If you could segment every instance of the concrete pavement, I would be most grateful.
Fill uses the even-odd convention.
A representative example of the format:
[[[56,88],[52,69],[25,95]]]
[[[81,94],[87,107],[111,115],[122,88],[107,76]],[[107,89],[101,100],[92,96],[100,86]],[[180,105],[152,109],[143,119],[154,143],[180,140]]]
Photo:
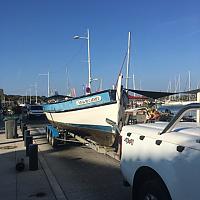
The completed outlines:
[[[47,200],[54,200],[56,199],[54,194],[49,183],[46,175],[42,167],[39,162],[39,169],[36,171],[29,171],[28,163],[28,159],[25,155],[25,148],[23,143],[22,138],[14,139],[5,139],[5,135],[3,131],[1,131],[0,136],[0,194],[0,200],[28,200],[26,199],[34,200],[38,199]],[[15,168],[17,161],[23,157],[25,164],[25,170],[21,172],[17,172]],[[20,132],[18,129],[18,133]]]
[[[60,145],[58,148],[54,149],[48,144],[46,138],[39,138],[35,140],[39,147],[40,151],[46,162],[50,170],[55,177],[56,180],[61,187],[64,194],[70,200],[112,200],[131,199],[130,194],[131,194],[130,187],[123,187],[123,179],[120,171],[119,162],[112,158],[108,156],[98,153],[92,149],[78,143],[73,143],[69,142],[64,145]]]
[[[130,199],[130,188],[123,187],[122,182],[122,176],[119,167],[119,162],[105,155],[97,153],[97,152],[85,146],[78,143],[69,143],[62,145],[57,149],[53,149],[47,142],[44,132],[44,125],[30,125],[28,128],[34,137],[34,142],[38,144],[39,152],[39,170],[35,171],[29,171],[28,166],[28,159],[25,155],[25,147],[22,138],[12,139],[5,139],[5,134],[1,132],[0,135],[0,192],[0,200],[36,200],[38,199],[45,200],[101,200],[99,199],[112,200]],[[15,167],[17,160],[23,158],[24,158],[26,167],[24,171],[20,172],[16,172]],[[18,134],[21,135],[20,130],[18,130]]]

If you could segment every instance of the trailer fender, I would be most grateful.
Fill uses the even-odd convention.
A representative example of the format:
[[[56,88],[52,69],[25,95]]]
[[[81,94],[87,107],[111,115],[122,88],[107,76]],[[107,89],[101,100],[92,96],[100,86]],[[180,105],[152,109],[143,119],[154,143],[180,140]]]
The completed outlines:
[[[47,128],[51,134],[52,139],[53,138],[55,138],[59,137],[59,133],[57,129],[50,125],[48,125]]]

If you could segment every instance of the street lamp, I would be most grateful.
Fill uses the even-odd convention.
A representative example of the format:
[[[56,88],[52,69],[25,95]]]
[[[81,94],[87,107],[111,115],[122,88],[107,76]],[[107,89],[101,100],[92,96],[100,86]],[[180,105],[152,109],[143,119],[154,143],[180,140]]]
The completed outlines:
[[[91,91],[91,84],[92,80],[91,75],[91,66],[90,51],[90,42],[89,33],[89,29],[87,29],[87,37],[82,37],[77,35],[72,38],[75,39],[86,39],[87,40],[88,52],[88,85]]]
[[[47,90],[48,94],[48,98],[50,95],[50,83],[49,76],[49,72],[46,74],[39,74],[39,76],[47,76],[47,81],[48,89],[47,87],[48,92]]]

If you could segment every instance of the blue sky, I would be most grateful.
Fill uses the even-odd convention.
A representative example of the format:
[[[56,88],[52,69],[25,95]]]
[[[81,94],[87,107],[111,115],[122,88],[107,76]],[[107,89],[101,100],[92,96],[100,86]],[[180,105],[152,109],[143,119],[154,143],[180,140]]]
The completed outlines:
[[[37,82],[39,95],[47,95],[47,77],[43,76],[38,76],[39,73],[45,73],[50,72],[50,86],[52,90],[57,90],[62,94],[66,93],[67,81],[66,67],[68,68],[69,78],[69,86],[76,88],[77,94],[82,94],[82,85],[86,83],[88,79],[87,54],[87,40],[73,40],[74,35],[86,36],[87,27],[90,29],[91,56],[92,70],[92,78],[103,78],[103,89],[110,88],[115,83],[127,49],[127,43],[128,33],[130,30],[132,34],[131,55],[131,64],[130,75],[135,74],[136,86],[138,89],[141,82],[141,88],[147,90],[166,90],[170,79],[173,84],[176,76],[181,75],[181,87],[183,91],[187,88],[188,76],[188,71],[191,71],[192,87],[196,88],[200,81],[200,14],[199,10],[200,6],[200,1],[196,0],[116,0],[87,0],[83,1],[65,0],[0,0],[0,87],[8,94],[25,94],[30,87],[34,93],[33,83]],[[132,85],[132,80],[130,80],[130,88]],[[92,86],[97,87],[97,82]]]

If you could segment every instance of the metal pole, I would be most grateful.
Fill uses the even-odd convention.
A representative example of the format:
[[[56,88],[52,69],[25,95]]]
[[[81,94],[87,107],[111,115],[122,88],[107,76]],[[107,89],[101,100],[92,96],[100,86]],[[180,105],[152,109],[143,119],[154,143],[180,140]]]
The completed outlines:
[[[23,140],[25,140],[24,134],[25,136],[25,132],[27,129],[27,127],[25,123],[23,123],[22,126],[22,132]]]
[[[26,136],[26,156],[29,156],[29,145],[32,144],[33,144],[33,136]]]
[[[49,75],[49,71],[47,75],[48,75],[48,98],[50,95],[50,84]]]
[[[179,90],[178,88],[179,92],[179,100],[180,102],[181,95],[180,91],[181,93],[181,77],[180,73],[178,78],[179,86]]]
[[[89,33],[89,29],[87,29],[87,34],[88,48],[88,74],[89,76],[88,85],[91,91],[91,80],[92,82],[91,73],[91,66],[90,51],[90,40]]]
[[[127,58],[127,64],[126,79],[126,89],[128,89],[129,81],[129,74],[130,60],[130,46],[131,36],[131,32],[129,32],[128,37],[128,43]]]
[[[66,66],[66,70],[67,82],[67,87],[66,92],[68,96],[69,94],[69,79],[68,72],[68,68]]]
[[[90,89],[91,92],[91,84],[92,80],[91,75],[91,65],[90,50],[90,38],[89,29],[87,29],[87,37],[81,37],[77,35],[72,38],[77,39],[86,39],[87,41],[88,56],[88,86]]]
[[[101,77],[100,82],[100,91],[102,91],[103,87],[103,79]]]
[[[198,103],[191,103],[193,104],[189,104],[185,106],[181,109],[178,112],[167,125],[162,132],[159,133],[159,135],[163,134],[164,133],[170,132],[182,118],[186,112],[190,111],[188,110],[200,109],[200,104]]]
[[[37,83],[35,83],[35,89],[36,101],[36,105],[37,103]]]
[[[50,77],[49,72],[46,74],[39,74],[39,76],[45,76],[43,75],[47,76],[47,95],[49,98],[50,94],[50,80],[49,75]]]
[[[188,71],[188,77],[189,75],[188,82],[188,88],[190,92],[191,89],[191,78],[190,71]],[[190,102],[190,94],[188,94],[188,99]]]
[[[31,105],[31,87],[30,90],[30,102],[29,102]]]
[[[27,100],[28,98],[27,97],[28,95],[26,90],[26,100],[25,98],[27,104]]]
[[[170,79],[169,86],[169,92],[172,92],[172,84]],[[171,100],[171,96],[169,96],[169,100]]]
[[[38,170],[38,145],[36,144],[30,144],[29,147],[29,170]]]
[[[30,130],[25,130],[24,133],[23,137],[24,139],[24,145],[26,148],[26,139],[29,135],[30,137]]]
[[[135,80],[135,75],[133,73],[133,89],[135,90],[136,89]],[[135,96],[135,93],[132,95]]]
[[[200,123],[200,110],[197,110],[197,123]],[[197,103],[200,103],[200,92],[198,92],[197,95]]]

